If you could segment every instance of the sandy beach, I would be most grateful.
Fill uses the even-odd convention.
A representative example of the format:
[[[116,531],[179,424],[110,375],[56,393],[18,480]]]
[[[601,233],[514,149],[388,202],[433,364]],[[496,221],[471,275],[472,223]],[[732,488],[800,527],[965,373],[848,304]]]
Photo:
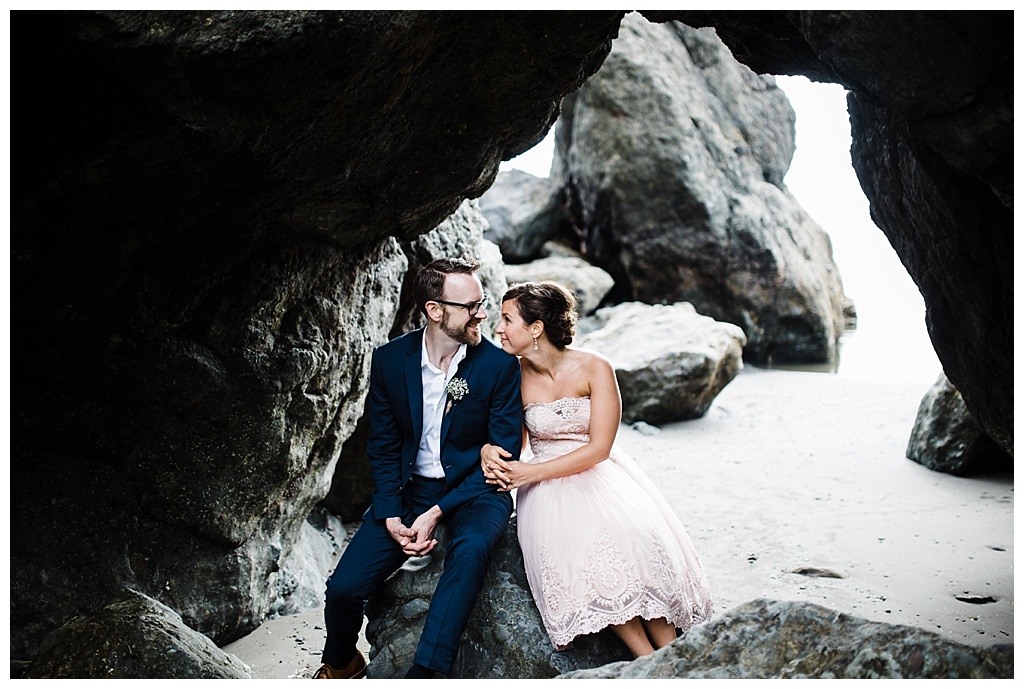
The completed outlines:
[[[1013,474],[964,479],[933,472],[905,458],[906,445],[921,400],[931,382],[873,380],[818,373],[760,370],[748,366],[724,389],[703,419],[665,425],[652,435],[623,424],[617,441],[657,483],[683,522],[700,555],[715,596],[715,616],[758,597],[811,602],[876,621],[917,626],[971,646],[1013,642]],[[314,609],[299,615],[273,620],[224,649],[247,662],[256,678],[304,678],[316,671],[324,637],[322,610]],[[842,578],[812,576],[815,571],[839,574]]]

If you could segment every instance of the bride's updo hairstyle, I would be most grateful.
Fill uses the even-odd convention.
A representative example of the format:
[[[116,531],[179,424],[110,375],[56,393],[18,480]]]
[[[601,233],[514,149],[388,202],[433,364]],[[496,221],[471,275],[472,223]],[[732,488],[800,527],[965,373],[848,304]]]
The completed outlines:
[[[562,350],[572,342],[578,317],[577,312],[577,301],[574,294],[558,283],[549,281],[525,282],[514,284],[505,292],[502,301],[516,300],[520,316],[527,325],[539,320],[543,323],[548,339],[557,349]]]

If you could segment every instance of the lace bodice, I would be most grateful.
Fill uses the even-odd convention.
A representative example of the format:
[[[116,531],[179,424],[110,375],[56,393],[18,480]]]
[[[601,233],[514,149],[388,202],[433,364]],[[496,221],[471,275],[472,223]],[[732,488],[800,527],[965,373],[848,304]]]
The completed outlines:
[[[590,397],[566,397],[551,402],[527,404],[524,408],[524,420],[529,436],[530,446],[534,456],[530,461],[537,462],[546,461],[565,454],[589,442],[590,416]]]

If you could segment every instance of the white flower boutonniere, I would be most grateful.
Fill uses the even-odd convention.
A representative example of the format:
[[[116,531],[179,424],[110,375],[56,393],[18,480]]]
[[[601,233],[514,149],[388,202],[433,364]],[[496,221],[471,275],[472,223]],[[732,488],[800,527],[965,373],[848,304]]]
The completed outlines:
[[[447,415],[454,404],[461,400],[469,391],[468,383],[464,378],[455,377],[449,381],[446,387],[446,391],[448,395],[448,399],[444,414]]]

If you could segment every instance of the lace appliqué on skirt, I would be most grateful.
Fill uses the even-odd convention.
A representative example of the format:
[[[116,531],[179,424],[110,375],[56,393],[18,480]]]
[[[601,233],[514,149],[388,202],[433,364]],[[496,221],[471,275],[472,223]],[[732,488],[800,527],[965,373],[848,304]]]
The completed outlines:
[[[584,597],[574,595],[545,548],[542,552],[542,595],[545,625],[553,645],[560,650],[567,647],[575,637],[599,631],[611,625],[622,624],[638,616],[644,619],[665,618],[684,631],[695,624],[695,618],[685,600],[679,598],[683,585],[682,577],[673,568],[659,537],[650,533],[659,557],[651,558],[647,578],[641,575],[638,564],[630,561],[622,550],[616,546],[609,532],[604,529],[593,542],[583,573]],[[710,616],[710,609],[707,616],[699,615],[699,622]]]

